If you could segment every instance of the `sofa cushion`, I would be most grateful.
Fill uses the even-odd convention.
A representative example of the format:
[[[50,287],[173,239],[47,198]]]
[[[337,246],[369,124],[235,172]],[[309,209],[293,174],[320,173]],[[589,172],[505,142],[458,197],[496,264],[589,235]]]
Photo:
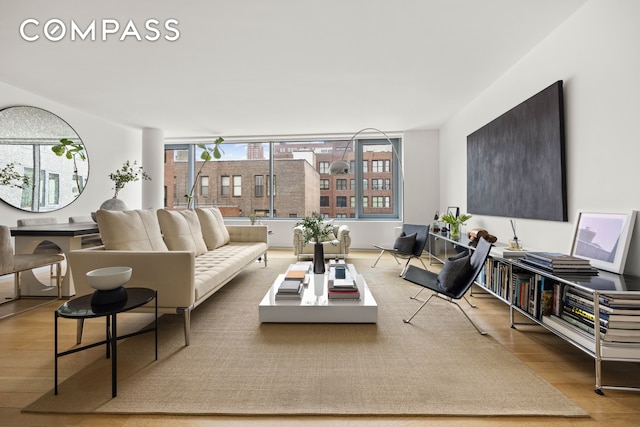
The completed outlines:
[[[100,234],[106,250],[155,251],[167,251],[168,249],[163,239],[158,220],[156,215],[155,210],[137,210],[121,211],[99,210],[95,212]]]
[[[165,242],[169,250],[180,251],[191,251],[195,252],[196,256],[201,255],[208,251],[203,237],[197,214],[192,210],[171,211],[166,209],[158,209],[157,214],[158,218]]]
[[[197,208],[196,213],[199,219],[202,233],[207,249],[212,250],[229,243],[230,237],[221,213],[218,208]]]

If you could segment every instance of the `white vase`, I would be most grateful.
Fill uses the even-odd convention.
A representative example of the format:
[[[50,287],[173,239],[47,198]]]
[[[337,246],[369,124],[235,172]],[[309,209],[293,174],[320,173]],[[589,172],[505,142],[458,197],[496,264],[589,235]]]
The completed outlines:
[[[322,296],[324,293],[324,289],[325,275],[323,274],[314,274],[314,292],[317,297]]]

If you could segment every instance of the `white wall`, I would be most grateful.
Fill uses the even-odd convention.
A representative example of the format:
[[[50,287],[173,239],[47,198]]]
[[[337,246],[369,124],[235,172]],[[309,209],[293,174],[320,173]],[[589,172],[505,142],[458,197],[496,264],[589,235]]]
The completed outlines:
[[[126,159],[141,161],[141,131],[123,127],[86,114],[17,88],[0,82],[0,108],[22,105],[34,106],[50,111],[63,119],[73,128],[84,142],[89,160],[89,175],[86,187],[80,197],[70,205],[59,210],[42,214],[25,212],[0,202],[0,223],[4,225],[15,226],[17,219],[38,216],[56,217],[59,222],[67,222],[69,216],[86,216],[97,209],[103,201],[113,196],[112,184],[107,175],[119,168]],[[118,196],[132,208],[140,208],[141,192],[140,182],[128,184]],[[162,180],[163,175],[156,178]]]
[[[640,171],[637,164],[640,157],[638,122],[640,117],[640,26],[637,22],[640,11],[640,2],[633,0],[591,0],[442,128],[440,134],[440,206],[459,205],[466,213],[466,136],[482,126],[557,80],[564,80],[566,133],[567,183],[569,222],[562,222],[516,219],[518,234],[525,247],[569,252],[577,210],[612,212],[640,210]],[[501,241],[507,241],[512,235],[508,218],[483,216],[476,216],[469,221],[469,226],[486,228]],[[626,273],[640,275],[640,225],[636,223],[626,267]]]

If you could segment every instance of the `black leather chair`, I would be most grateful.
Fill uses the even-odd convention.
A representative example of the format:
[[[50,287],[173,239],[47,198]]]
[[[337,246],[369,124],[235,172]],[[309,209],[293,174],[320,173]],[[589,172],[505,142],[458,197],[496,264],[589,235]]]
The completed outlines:
[[[400,273],[401,278],[406,272],[412,259],[418,259],[426,270],[425,265],[421,258],[422,253],[427,243],[429,232],[429,225],[403,224],[401,234],[391,248],[375,245],[373,246],[381,250],[380,254],[372,266],[374,268],[384,253],[388,251],[399,265],[398,259],[406,259],[406,263]]]
[[[465,295],[474,282],[484,266],[492,246],[493,245],[481,237],[475,249],[471,254],[466,251],[448,259],[443,266],[441,272],[437,274],[411,265],[403,278],[423,287],[412,299],[417,299],[418,295],[426,288],[433,292],[414,313],[409,319],[402,319],[406,323],[410,323],[416,314],[435,296],[439,297],[457,306],[478,331],[482,335],[487,334],[474,323],[456,301],[463,297],[472,308],[476,307],[466,299]]]

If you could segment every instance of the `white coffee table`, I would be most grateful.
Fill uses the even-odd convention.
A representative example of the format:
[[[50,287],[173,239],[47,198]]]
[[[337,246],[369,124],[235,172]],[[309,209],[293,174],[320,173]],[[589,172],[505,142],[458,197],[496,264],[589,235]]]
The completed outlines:
[[[377,323],[377,303],[362,276],[358,275],[353,265],[348,264],[349,271],[356,279],[361,295],[360,300],[329,300],[327,292],[328,274],[324,275],[323,291],[321,296],[316,296],[315,290],[314,275],[312,274],[308,285],[304,285],[303,294],[301,300],[276,300],[275,296],[279,285],[282,281],[285,275],[280,274],[259,304],[259,321],[265,323]]]

